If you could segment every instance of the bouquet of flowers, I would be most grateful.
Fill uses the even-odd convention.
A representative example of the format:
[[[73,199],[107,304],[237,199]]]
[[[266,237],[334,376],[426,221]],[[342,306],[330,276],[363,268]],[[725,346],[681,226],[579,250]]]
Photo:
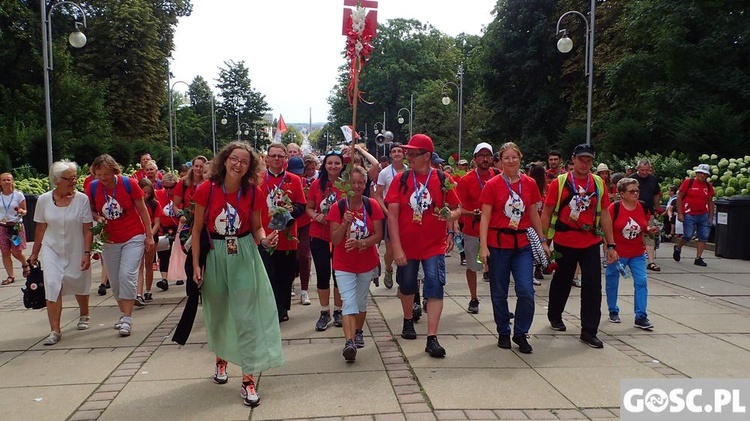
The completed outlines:
[[[271,219],[268,226],[268,229],[280,231],[285,230],[289,221],[293,219],[291,215],[292,204],[291,200],[286,192],[278,188],[274,193],[273,204],[269,209],[269,215]]]
[[[455,188],[455,186],[450,178],[446,177],[442,184],[441,189],[443,193],[443,206],[439,208],[437,207],[434,208],[434,215],[441,219],[447,219],[450,217],[451,211],[446,202],[446,196],[449,191]]]
[[[103,242],[107,242],[108,238],[108,234],[105,230],[106,224],[106,220],[103,219],[93,225],[90,229],[94,237],[91,248],[92,254],[92,258],[95,260],[99,260],[101,256]]]

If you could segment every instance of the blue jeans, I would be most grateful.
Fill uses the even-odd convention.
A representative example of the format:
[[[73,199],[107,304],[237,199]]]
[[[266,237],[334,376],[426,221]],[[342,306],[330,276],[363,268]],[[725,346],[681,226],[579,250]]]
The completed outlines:
[[[445,255],[441,254],[422,260],[408,259],[406,265],[397,267],[396,279],[400,292],[405,295],[412,295],[418,293],[419,288],[418,281],[418,273],[421,262],[424,274],[423,287],[423,297],[426,299],[443,299],[444,295],[444,287],[446,280]]]
[[[647,259],[646,254],[630,258],[620,258],[619,262],[629,268],[634,284],[634,308],[635,318],[647,317],[647,299],[648,293],[646,263]],[[617,304],[620,274],[617,264],[608,264],[606,271],[606,294],[608,309],[609,312],[619,313],[619,308]]]
[[[508,299],[508,293],[511,271],[515,282],[515,290],[517,298],[513,334],[527,334],[533,321],[534,309],[533,268],[533,257],[531,246],[527,246],[520,249],[503,249],[490,247],[489,273],[490,291],[493,308],[493,312],[498,334],[503,335],[511,335]]]
[[[683,238],[688,241],[697,233],[698,241],[703,243],[707,242],[710,235],[711,228],[708,213],[698,214],[699,215],[687,214],[684,215],[683,226]]]

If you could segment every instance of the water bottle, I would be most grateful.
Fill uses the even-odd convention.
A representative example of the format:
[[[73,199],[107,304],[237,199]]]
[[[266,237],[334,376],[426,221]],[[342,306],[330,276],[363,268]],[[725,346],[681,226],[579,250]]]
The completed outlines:
[[[464,251],[464,245],[463,236],[461,235],[456,235],[454,240],[455,246],[460,253],[463,253]]]
[[[618,268],[620,275],[624,278],[629,278],[630,274],[627,268],[622,262],[618,261]]]

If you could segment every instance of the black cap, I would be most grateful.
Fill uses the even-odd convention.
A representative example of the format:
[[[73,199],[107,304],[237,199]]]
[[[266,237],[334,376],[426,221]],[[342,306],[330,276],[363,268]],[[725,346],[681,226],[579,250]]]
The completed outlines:
[[[595,157],[595,150],[591,145],[585,144],[579,144],[574,148],[573,152],[573,156],[589,156],[593,158]]]

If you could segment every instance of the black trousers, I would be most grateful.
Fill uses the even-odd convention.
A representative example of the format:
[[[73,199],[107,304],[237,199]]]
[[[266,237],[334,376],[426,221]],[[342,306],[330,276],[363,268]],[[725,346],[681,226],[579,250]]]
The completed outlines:
[[[279,318],[286,317],[291,307],[291,295],[293,282],[295,278],[298,263],[296,250],[276,250],[271,254],[262,247],[259,251],[271,284],[273,290]]]
[[[572,280],[575,274],[576,266],[580,263],[581,271],[581,303],[580,316],[583,332],[593,335],[597,334],[601,316],[602,288],[600,251],[601,243],[583,249],[568,247],[556,244],[554,249],[561,253],[562,257],[557,259],[558,267],[550,283],[549,298],[549,303],[547,315],[550,321],[562,320],[562,315],[572,287]]]

